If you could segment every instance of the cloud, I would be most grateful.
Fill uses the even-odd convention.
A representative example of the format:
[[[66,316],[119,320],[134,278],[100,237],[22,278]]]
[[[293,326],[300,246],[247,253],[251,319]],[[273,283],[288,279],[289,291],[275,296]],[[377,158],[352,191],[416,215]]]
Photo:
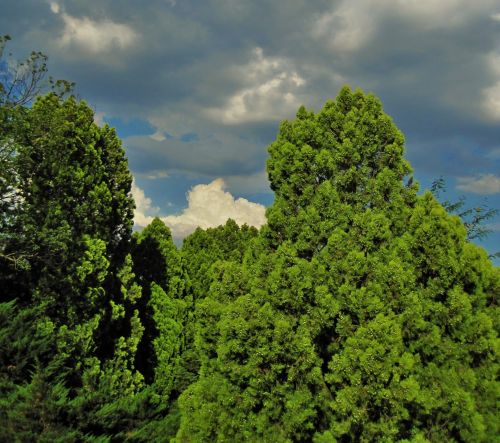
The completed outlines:
[[[500,222],[498,223],[488,223],[484,225],[485,228],[491,231],[496,232],[500,232]]]
[[[146,197],[146,196],[143,190],[137,186],[135,180],[133,180],[131,188],[131,194],[134,199],[136,207],[134,213],[134,225],[140,227],[144,227],[148,225],[153,219],[152,215],[147,215],[148,213],[157,212],[159,208],[154,208],[151,206],[152,202],[150,198]]]
[[[254,174],[242,175],[229,175],[224,177],[224,182],[229,186],[232,191],[239,193],[270,193],[270,186],[267,173],[264,169]]]
[[[485,8],[490,4],[494,4],[493,1],[487,0],[472,2],[468,0],[442,0],[438,1],[432,0],[396,0],[399,13],[420,20],[420,24],[427,27],[451,27],[459,25],[476,14],[482,14]],[[390,9],[392,1],[385,2]]]
[[[179,238],[183,238],[191,233],[198,227],[205,229],[211,227],[215,227],[225,223],[230,218],[240,225],[247,224],[253,226],[260,227],[266,223],[265,206],[251,202],[243,198],[239,198],[235,199],[230,193],[224,190],[225,184],[222,179],[217,179],[206,185],[201,184],[194,186],[188,194],[188,207],[179,215],[174,215],[161,218],[171,229],[174,237]]]
[[[144,174],[141,174],[142,177],[149,180],[156,180],[166,178],[168,177],[168,173],[166,171],[162,170],[153,170],[148,173]]]
[[[500,80],[494,84],[494,85],[483,90],[483,105],[488,117],[494,120],[500,120]]]
[[[500,52],[494,51],[487,55],[487,66],[492,75],[495,80],[491,86],[487,87],[482,90],[483,102],[483,108],[486,112],[488,118],[492,120],[500,120]]]
[[[129,26],[125,24],[116,23],[110,20],[95,21],[87,17],[78,18],[65,13],[61,14],[64,23],[64,28],[59,40],[59,44],[63,47],[71,47],[73,46],[94,54],[106,53],[112,50],[119,49],[125,49],[131,46],[138,38],[138,34]],[[59,14],[59,6],[55,3],[51,3],[51,9],[55,14]]]
[[[355,0],[353,1],[344,1],[330,12],[323,14],[319,16],[312,31],[312,35],[319,40],[327,39],[328,46],[335,51],[352,51],[361,47],[371,36],[375,27],[375,15],[371,9],[367,10],[363,0]]]
[[[248,63],[237,69],[246,86],[238,90],[228,98],[222,107],[206,109],[206,114],[213,119],[221,121],[226,124],[237,124],[249,122],[256,122],[270,120],[280,120],[286,115],[296,110],[301,103],[296,94],[306,82],[304,78],[300,76],[289,61],[283,58],[264,56],[262,48],[258,47],[252,51],[252,59]]]
[[[474,2],[466,0],[378,0],[375,9],[373,0],[343,0],[339,3],[335,3],[331,10],[317,15],[316,21],[311,32],[313,37],[321,41],[326,41],[326,45],[331,51],[339,53],[352,52],[360,49],[371,42],[373,38],[386,21],[406,22],[412,26],[417,26],[422,30],[430,31],[431,30],[458,27],[479,15],[483,15],[490,5],[494,5],[493,0],[486,0]],[[389,46],[395,42],[386,41]],[[490,16],[495,19],[496,15]]]
[[[240,225],[246,224],[259,227],[266,223],[265,206],[251,202],[243,198],[235,198],[229,192],[225,191],[225,182],[221,179],[217,179],[208,184],[200,184],[193,187],[187,195],[188,205],[179,215],[169,215],[160,218],[171,228],[173,236],[177,239],[182,239],[191,233],[198,227],[205,229],[223,224],[230,218]],[[158,208],[151,208],[151,199],[147,197],[142,189],[133,182],[131,191],[136,203],[136,209],[134,215],[134,224],[138,227],[146,227],[153,219],[152,212],[157,212]]]
[[[159,142],[166,140],[166,137],[162,131],[158,130],[155,133],[149,136],[152,140]]]
[[[500,193],[500,177],[496,176],[492,174],[483,174],[473,177],[461,177],[457,178],[457,189],[467,192],[486,195],[487,194],[493,194]]]
[[[104,119],[105,117],[105,113],[100,111],[96,112],[94,112],[94,123],[100,127],[102,127],[105,123]]]
[[[494,160],[500,160],[500,147],[498,147],[493,149],[487,154],[487,157]]]
[[[51,11],[55,14],[58,14],[60,11],[60,5],[58,3],[54,2],[50,2],[50,7]]]
[[[133,170],[140,173],[149,173],[155,170],[163,170],[169,173],[176,171],[182,171],[198,175],[202,175],[214,178],[229,175],[241,175],[252,174],[261,169],[264,163],[266,154],[265,145],[230,134],[221,133],[217,135],[205,134],[188,141],[183,141],[184,136],[153,139],[149,136],[132,136],[124,139],[124,143]]]

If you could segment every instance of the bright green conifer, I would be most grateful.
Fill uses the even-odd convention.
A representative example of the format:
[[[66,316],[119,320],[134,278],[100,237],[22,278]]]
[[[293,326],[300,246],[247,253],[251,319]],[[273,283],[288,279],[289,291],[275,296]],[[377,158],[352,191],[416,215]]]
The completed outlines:
[[[415,185],[405,185],[404,178],[412,171],[403,156],[403,137],[374,96],[343,89],[335,101],[329,102],[318,115],[301,108],[295,121],[283,123],[276,141],[269,148],[268,173],[276,198],[268,213],[269,225],[262,230],[265,243],[256,243],[243,265],[219,266],[220,272],[212,274],[209,294],[202,306],[209,317],[208,326],[199,330],[200,379],[181,395],[182,419],[177,441],[320,441],[491,441],[497,433],[492,404],[499,387],[494,375],[498,369],[498,311],[495,301],[499,286],[499,274],[482,250],[466,241],[466,231],[458,217],[450,216],[429,193],[418,198]]]

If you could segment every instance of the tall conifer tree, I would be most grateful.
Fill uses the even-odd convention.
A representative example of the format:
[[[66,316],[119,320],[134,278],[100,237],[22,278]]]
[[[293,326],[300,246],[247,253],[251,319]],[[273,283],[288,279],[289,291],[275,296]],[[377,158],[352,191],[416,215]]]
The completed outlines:
[[[494,268],[483,250],[466,241],[466,231],[458,217],[450,216],[430,194],[417,197],[417,185],[403,182],[412,169],[403,157],[404,139],[376,97],[343,88],[335,101],[328,102],[319,114],[300,109],[294,122],[283,122],[276,141],[269,146],[268,174],[277,199],[268,212],[269,225],[263,228],[263,242],[257,242],[242,266],[225,266],[213,276],[205,305],[215,324],[200,331],[198,348],[202,354],[200,379],[181,395],[182,422],[177,441],[191,438],[200,441],[403,441],[491,441],[497,433],[493,402],[499,387],[494,375],[498,369],[498,309],[495,301],[499,286],[499,268]]]
[[[21,249],[31,249],[33,257],[30,261],[30,277],[33,289],[38,296],[50,302],[54,315],[67,320],[80,314],[72,311],[78,303],[77,299],[82,289],[77,282],[75,266],[85,250],[84,236],[104,240],[107,249],[106,254],[112,265],[118,255],[130,238],[132,220],[133,200],[129,195],[131,180],[123,150],[114,132],[106,127],[100,128],[94,123],[92,110],[84,103],[72,98],[63,101],[54,93],[38,99],[28,113],[26,120],[26,128],[19,136],[18,172],[20,179],[19,189],[23,204],[18,221],[22,226]]]
[[[8,239],[8,250],[29,251],[27,267],[19,277],[24,283],[22,292],[19,287],[3,288],[10,297],[17,297],[17,303],[24,311],[37,313],[25,331],[35,330],[37,336],[52,336],[50,347],[40,340],[40,350],[30,346],[23,357],[27,371],[34,371],[27,378],[9,387],[9,401],[31,402],[30,398],[39,396],[41,400],[33,414],[43,414],[40,419],[51,429],[80,429],[90,432],[109,429],[111,424],[104,426],[97,411],[123,397],[132,397],[142,386],[142,376],[134,368],[135,353],[143,331],[136,304],[141,295],[141,289],[134,281],[131,258],[128,254],[134,204],[130,193],[131,177],[121,144],[114,131],[107,127],[100,128],[94,123],[92,110],[83,102],[72,97],[64,101],[54,93],[37,99],[31,108],[25,108],[12,137],[16,144],[17,153],[15,163],[20,201],[14,220],[17,234]],[[21,415],[7,419],[12,424],[32,421],[35,430],[39,419],[21,414],[29,409],[21,405],[13,410]],[[64,423],[57,420],[57,409],[51,409],[51,416],[42,412],[55,402],[67,411]],[[83,409],[87,411],[86,418],[94,417],[95,424],[88,425],[84,416],[78,416]],[[4,332],[11,335],[15,322],[8,322]]]

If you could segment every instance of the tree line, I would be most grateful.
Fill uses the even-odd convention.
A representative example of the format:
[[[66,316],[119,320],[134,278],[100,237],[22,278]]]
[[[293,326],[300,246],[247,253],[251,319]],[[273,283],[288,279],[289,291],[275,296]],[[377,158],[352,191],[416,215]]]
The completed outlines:
[[[491,442],[498,438],[500,269],[494,266],[484,250],[469,241],[467,226],[430,192],[420,194],[404,152],[404,138],[375,96],[345,87],[317,113],[300,107],[294,120],[282,122],[275,140],[268,148],[267,172],[276,201],[267,210],[267,224],[259,230],[229,221],[223,226],[193,232],[177,249],[168,228],[158,217],[141,232],[132,232],[134,203],[130,193],[132,179],[123,147],[113,128],[95,125],[92,108],[72,95],[70,83],[52,81],[53,91],[43,95],[36,87],[46,71],[44,55],[33,53],[26,69],[5,72],[0,89],[0,442],[119,442],[339,442],[370,441],[431,442]]]

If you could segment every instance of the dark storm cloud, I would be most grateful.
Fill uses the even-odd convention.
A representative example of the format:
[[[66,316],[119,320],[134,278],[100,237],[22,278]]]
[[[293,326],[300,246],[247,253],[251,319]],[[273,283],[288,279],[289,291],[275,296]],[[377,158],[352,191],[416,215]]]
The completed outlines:
[[[299,104],[319,110],[326,99],[334,97],[341,85],[347,83],[376,93],[407,136],[408,153],[419,173],[455,177],[498,172],[499,160],[490,155],[498,147],[500,104],[498,116],[485,105],[487,91],[500,81],[500,73],[491,68],[496,55],[500,58],[500,21],[494,18],[500,10],[494,1],[421,0],[290,1],[286,2],[222,0],[160,0],[141,2],[129,0],[44,2],[24,0],[6,0],[1,8],[0,29],[13,35],[16,50],[42,49],[50,55],[52,75],[77,81],[79,93],[108,118],[143,119],[161,132],[172,134],[177,138],[160,142],[145,136],[125,140],[132,166],[141,172],[166,168],[215,177],[220,175],[247,176],[262,171],[266,146],[273,138],[280,120],[292,117]],[[187,133],[197,134],[199,138],[187,144],[177,139]]]
[[[217,177],[236,174],[249,175],[261,170],[265,159],[265,150],[256,148],[255,144],[246,140],[229,135],[205,137],[201,138],[196,134],[184,134],[177,138],[166,138],[162,140],[156,140],[148,136],[134,136],[125,138],[124,142],[128,149],[129,160],[135,171],[145,173],[150,170],[181,171],[187,174],[193,171],[208,177]]]

